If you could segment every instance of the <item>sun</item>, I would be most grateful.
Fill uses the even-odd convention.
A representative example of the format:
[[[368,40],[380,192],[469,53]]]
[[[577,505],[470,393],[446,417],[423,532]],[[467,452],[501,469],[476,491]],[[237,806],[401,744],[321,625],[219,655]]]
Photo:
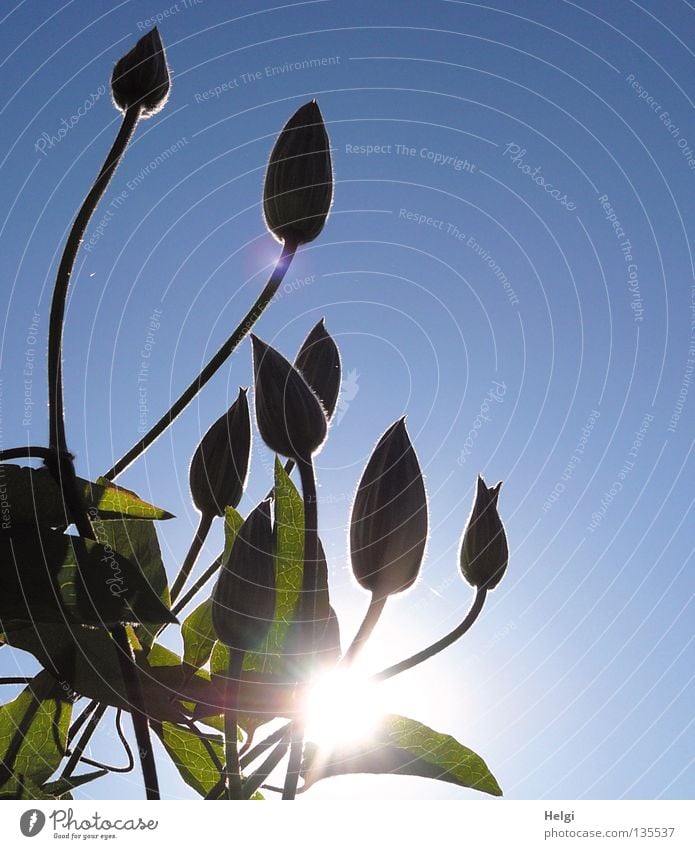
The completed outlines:
[[[380,688],[365,677],[349,669],[335,669],[318,679],[309,692],[306,705],[306,738],[325,749],[367,739],[378,724],[384,713]]]

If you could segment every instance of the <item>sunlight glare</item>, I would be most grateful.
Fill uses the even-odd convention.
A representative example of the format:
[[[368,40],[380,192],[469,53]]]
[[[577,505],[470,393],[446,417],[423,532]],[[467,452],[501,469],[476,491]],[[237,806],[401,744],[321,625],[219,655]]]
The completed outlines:
[[[309,693],[307,704],[306,721],[306,737],[323,748],[331,748],[338,745],[365,740],[378,723],[383,713],[380,697],[380,688],[361,675],[349,670],[334,670],[318,680]]]

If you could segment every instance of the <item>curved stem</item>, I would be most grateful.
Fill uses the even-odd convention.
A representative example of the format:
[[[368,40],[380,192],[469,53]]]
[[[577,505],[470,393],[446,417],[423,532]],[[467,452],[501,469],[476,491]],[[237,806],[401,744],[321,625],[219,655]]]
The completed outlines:
[[[0,461],[22,458],[38,458],[46,460],[51,458],[54,454],[52,449],[41,446],[24,446],[0,451]]]
[[[60,263],[53,293],[49,325],[48,366],[49,383],[48,388],[50,421],[49,436],[50,447],[59,452],[66,451],[63,409],[61,356],[64,312],[70,280],[77,253],[87,226],[125,150],[140,117],[141,107],[135,106],[126,111],[117,136],[92,187],[84,200],[71,228]]]
[[[212,525],[214,515],[202,514],[196,532],[184,561],[171,589],[171,602],[173,603],[179,595],[189,576]]]
[[[144,709],[144,700],[140,681],[133,652],[124,625],[112,629],[111,633],[115,642],[121,670],[130,707],[132,719],[145,786],[147,800],[156,800],[160,799],[157,773],[153,750],[149,732],[148,719]]]
[[[344,664],[351,664],[362,649],[373,631],[384,609],[388,596],[377,597],[372,593],[371,601],[362,623],[359,628],[349,648],[348,648],[340,662]]]
[[[477,619],[484,605],[487,593],[486,588],[479,588],[477,592],[472,606],[465,618],[454,630],[428,647],[408,658],[372,676],[370,680],[376,682],[386,680],[399,674],[411,668],[432,657],[456,641],[467,632]]]
[[[297,244],[286,241],[283,246],[282,252],[265,287],[249,311],[231,335],[196,378],[171,407],[146,434],[105,473],[104,477],[112,481],[150,446],[168,427],[198,393],[227,359],[245,337],[271,301],[287,271],[297,249]]]
[[[240,682],[244,653],[229,647],[227,675],[225,689],[224,735],[225,739],[225,772],[227,779],[228,799],[233,800],[243,799],[242,784],[238,752],[238,727],[237,708]]]
[[[107,708],[106,704],[99,704],[94,711],[84,731],[73,749],[67,764],[64,769],[60,777],[62,779],[68,778],[72,775],[80,760],[88,743],[105,713]]]

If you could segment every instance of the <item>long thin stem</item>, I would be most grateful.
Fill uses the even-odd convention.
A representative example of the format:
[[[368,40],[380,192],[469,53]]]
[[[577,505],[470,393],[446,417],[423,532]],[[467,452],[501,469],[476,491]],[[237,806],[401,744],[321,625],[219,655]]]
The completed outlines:
[[[464,619],[454,630],[431,645],[408,658],[379,672],[371,677],[372,682],[383,681],[395,676],[415,666],[432,657],[456,641],[466,633],[475,622],[483,608],[487,593],[486,589],[482,588],[477,590],[473,605]]]
[[[122,675],[131,712],[132,719],[145,786],[147,800],[156,800],[160,799],[157,773],[153,750],[150,736],[147,716],[144,710],[144,700],[140,681],[132,648],[128,639],[124,626],[119,626],[112,629],[112,635],[116,645]]]
[[[69,778],[73,773],[79,762],[89,741],[96,730],[107,709],[107,705],[101,704],[96,707],[84,731],[77,742],[61,775],[61,779]]]
[[[308,648],[309,654],[308,663],[311,670],[316,644],[316,603],[318,576],[318,566],[317,504],[315,479],[312,459],[300,459],[297,464],[299,469],[304,505],[304,566],[300,615],[304,627],[309,633]],[[301,715],[292,721],[292,731],[289,762],[282,796],[282,800],[293,800],[296,795],[301,768],[304,743],[304,720]]]
[[[373,594],[368,608],[363,621],[360,626],[350,646],[345,653],[340,662],[346,665],[351,664],[362,649],[373,631],[382,613],[388,597],[384,595],[377,597]]]
[[[179,572],[175,579],[171,589],[171,602],[173,603],[179,595],[185,584],[190,574],[212,525],[214,517],[212,514],[202,514],[195,535]]]
[[[260,767],[250,776],[243,782],[243,795],[245,799],[249,799],[269,777],[285,756],[289,745],[289,741],[285,736],[270,754]]]
[[[81,497],[77,486],[72,458],[67,449],[63,402],[62,349],[64,316],[69,286],[76,256],[87,226],[116,168],[126,149],[141,114],[141,106],[133,106],[126,111],[116,138],[92,187],[83,202],[73,223],[60,261],[53,293],[49,323],[48,356],[49,446],[53,453],[47,465],[61,487],[65,502],[68,521],[74,521],[81,536],[88,536],[89,523],[81,508]]]
[[[277,729],[266,738],[248,751],[240,760],[240,765],[242,769],[247,766],[259,757],[266,751],[288,735],[291,727],[291,723],[287,723]]]
[[[215,573],[221,567],[223,559],[223,554],[220,554],[176,604],[172,608],[172,613],[176,616],[190,601]]]
[[[296,252],[298,246],[294,243],[286,241],[283,246],[282,252],[265,287],[249,311],[231,335],[200,373],[166,413],[158,421],[131,449],[124,454],[104,476],[109,480],[113,480],[150,446],[169,426],[218,370],[245,337],[271,301],[284,277]]]
[[[0,461],[22,458],[38,458],[46,460],[54,457],[54,452],[49,448],[41,446],[25,446],[15,448],[7,449],[0,451]]]
[[[229,647],[229,652],[225,692],[224,735],[225,739],[225,772],[227,779],[228,799],[233,800],[239,800],[243,798],[242,791],[242,783],[238,752],[238,715],[237,708],[240,682],[244,653]]]

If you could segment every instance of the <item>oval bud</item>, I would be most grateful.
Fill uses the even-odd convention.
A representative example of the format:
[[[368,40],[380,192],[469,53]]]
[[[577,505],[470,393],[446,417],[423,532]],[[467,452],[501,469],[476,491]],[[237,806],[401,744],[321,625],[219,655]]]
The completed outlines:
[[[240,528],[227,561],[222,567],[212,594],[212,618],[213,626],[219,640],[230,648],[246,652],[257,649],[266,637],[273,622],[275,611],[275,574],[273,550],[273,540],[269,501],[263,501],[255,508]]]
[[[494,589],[503,577],[508,564],[508,545],[505,531],[497,509],[497,504],[501,483],[489,488],[479,475],[477,486],[477,493],[470,517],[463,537],[460,557],[461,571],[466,581],[476,588]]]
[[[115,104],[123,113],[130,107],[139,104],[142,108],[141,117],[146,118],[158,112],[166,102],[170,88],[170,79],[165,51],[156,26],[139,40],[134,47],[117,62],[113,70],[111,83],[112,95]]]
[[[215,422],[202,439],[192,459],[189,476],[190,489],[195,506],[204,516],[224,516],[225,507],[237,507],[242,495],[248,472],[251,441],[251,426],[246,389],[240,389],[237,399],[227,412]]]
[[[283,128],[273,148],[267,169],[263,200],[264,214],[267,227],[280,242],[287,240],[299,244],[311,241],[319,235],[327,219],[333,196],[333,178],[330,151],[330,144],[322,116],[316,101],[312,100],[296,111]]]
[[[413,584],[419,572],[424,554],[428,529],[427,499],[419,463],[407,433],[404,419],[400,419],[384,433],[374,450],[361,479],[353,504],[350,529],[350,544],[353,572],[359,584],[379,598],[403,591]]]
[[[277,453],[297,461],[307,461],[323,442],[327,432],[327,422],[321,403],[299,372],[278,352],[252,334],[255,381],[255,406],[258,429],[266,445]]]
[[[341,364],[339,352],[336,343],[326,329],[323,317],[311,331],[303,343],[295,360],[295,366],[318,397],[324,408],[327,420],[331,419],[335,411],[341,384]]]

